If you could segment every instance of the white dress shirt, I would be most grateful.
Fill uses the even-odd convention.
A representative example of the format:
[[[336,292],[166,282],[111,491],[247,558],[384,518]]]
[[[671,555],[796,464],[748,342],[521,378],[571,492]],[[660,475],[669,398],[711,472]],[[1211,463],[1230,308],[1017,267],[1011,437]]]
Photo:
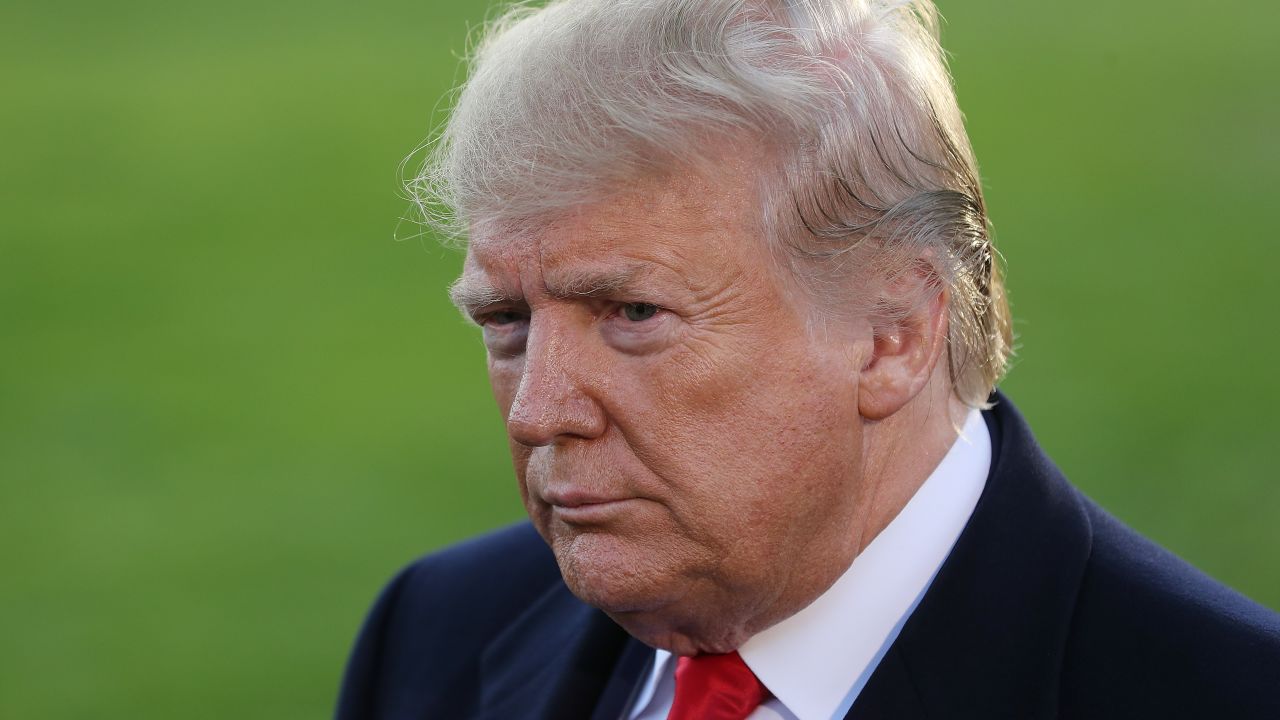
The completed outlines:
[[[753,637],[738,649],[742,659],[774,696],[749,716],[749,720],[827,720],[843,718],[931,583],[969,519],[985,485],[991,462],[991,440],[981,413],[971,410],[958,438],[937,467],[888,526],[857,556],[848,569],[830,588],[804,609]],[[665,720],[673,702],[675,658],[666,650],[655,650],[647,678],[621,720]]]

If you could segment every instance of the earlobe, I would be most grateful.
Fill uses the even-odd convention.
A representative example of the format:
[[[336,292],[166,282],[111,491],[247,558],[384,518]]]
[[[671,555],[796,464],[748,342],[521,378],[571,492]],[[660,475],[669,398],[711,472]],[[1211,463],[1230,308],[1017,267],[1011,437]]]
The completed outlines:
[[[860,374],[858,403],[860,415],[869,420],[881,420],[894,414],[922,392],[932,377],[945,348],[948,323],[946,315],[947,293],[939,289],[898,317],[881,323],[875,329],[871,358]]]

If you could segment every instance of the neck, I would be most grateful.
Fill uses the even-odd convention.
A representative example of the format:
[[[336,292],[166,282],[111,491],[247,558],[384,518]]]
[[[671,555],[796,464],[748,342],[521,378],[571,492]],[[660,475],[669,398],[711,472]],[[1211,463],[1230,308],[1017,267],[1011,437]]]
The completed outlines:
[[[970,409],[952,394],[949,383],[934,382],[899,411],[884,419],[867,423],[864,432],[864,481],[865,493],[861,505],[864,511],[857,550],[859,554],[899,513],[943,459],[954,443]]]

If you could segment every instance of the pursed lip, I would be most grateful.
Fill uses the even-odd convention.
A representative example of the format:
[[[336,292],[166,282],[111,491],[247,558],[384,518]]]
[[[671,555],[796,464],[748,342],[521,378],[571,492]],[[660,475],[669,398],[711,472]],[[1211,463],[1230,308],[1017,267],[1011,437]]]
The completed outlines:
[[[624,496],[608,496],[575,490],[551,491],[543,492],[542,498],[552,509],[555,516],[564,521],[573,524],[590,524],[608,520],[625,511],[628,504],[637,498]]]

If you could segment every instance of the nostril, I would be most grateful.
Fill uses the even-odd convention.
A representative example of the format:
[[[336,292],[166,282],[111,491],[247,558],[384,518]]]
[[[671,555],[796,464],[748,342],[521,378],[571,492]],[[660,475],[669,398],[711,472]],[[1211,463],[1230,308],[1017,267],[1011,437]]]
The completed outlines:
[[[522,445],[533,447],[543,446],[553,442],[556,434],[552,423],[548,422],[547,418],[532,416],[513,407],[512,411],[507,420],[507,427],[508,433],[512,440]]]
[[[549,445],[567,437],[590,438],[598,436],[604,432],[605,414],[598,401],[588,392],[570,383],[564,382],[549,386],[522,386],[513,401],[506,418],[507,431],[512,440],[522,445],[533,447]]]

